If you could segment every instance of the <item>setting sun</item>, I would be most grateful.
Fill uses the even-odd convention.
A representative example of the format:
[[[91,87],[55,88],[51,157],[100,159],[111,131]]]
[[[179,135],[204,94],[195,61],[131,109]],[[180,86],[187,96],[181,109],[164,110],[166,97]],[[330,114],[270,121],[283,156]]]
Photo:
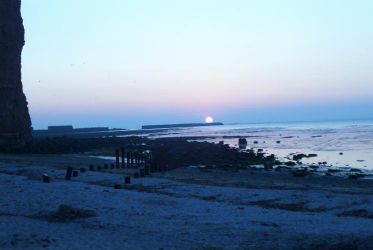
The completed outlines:
[[[214,121],[213,117],[209,116],[205,118],[205,123],[213,123]]]

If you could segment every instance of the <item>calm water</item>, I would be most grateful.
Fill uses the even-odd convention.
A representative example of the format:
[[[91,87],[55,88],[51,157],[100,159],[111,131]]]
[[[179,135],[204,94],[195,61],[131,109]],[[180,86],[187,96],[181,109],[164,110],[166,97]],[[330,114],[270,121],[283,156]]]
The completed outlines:
[[[173,129],[166,132],[160,133],[149,134],[150,137],[207,137],[205,138],[196,138],[197,140],[213,142],[217,142],[221,141],[234,147],[237,146],[238,138],[243,137],[247,138],[248,142],[248,148],[262,148],[268,153],[273,153],[283,160],[293,153],[303,153],[307,154],[314,153],[319,156],[302,160],[303,163],[308,164],[323,162],[327,162],[327,167],[347,169],[353,168],[357,168],[370,171],[373,170],[373,121],[347,121],[345,122],[289,123],[273,124],[233,124],[221,126],[201,127],[177,129]],[[254,141],[259,141],[255,145]]]

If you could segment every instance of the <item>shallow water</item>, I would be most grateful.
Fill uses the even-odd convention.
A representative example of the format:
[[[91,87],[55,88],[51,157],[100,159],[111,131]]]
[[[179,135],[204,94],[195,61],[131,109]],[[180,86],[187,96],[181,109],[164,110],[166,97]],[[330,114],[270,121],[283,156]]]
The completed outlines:
[[[223,142],[237,148],[238,137],[247,138],[248,142],[247,148],[263,148],[265,152],[275,154],[279,159],[284,160],[291,154],[296,153],[302,153],[307,154],[314,153],[318,155],[317,157],[307,158],[302,159],[302,163],[307,164],[317,164],[320,162],[327,162],[327,167],[346,168],[357,168],[365,170],[373,171],[373,121],[346,121],[344,122],[291,123],[265,124],[233,124],[220,126],[185,128],[173,129],[166,132],[149,134],[150,137],[199,137],[195,140],[214,142],[225,141]],[[257,144],[253,143],[257,140]]]

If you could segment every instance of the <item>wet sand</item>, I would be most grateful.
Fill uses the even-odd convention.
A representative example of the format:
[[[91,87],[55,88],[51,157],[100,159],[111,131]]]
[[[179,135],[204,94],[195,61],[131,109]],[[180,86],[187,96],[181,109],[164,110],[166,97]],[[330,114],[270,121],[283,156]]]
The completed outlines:
[[[153,174],[149,177],[132,180],[132,184],[120,189],[112,188],[116,183],[123,184],[123,176],[131,173],[126,170],[87,171],[69,181],[64,180],[66,166],[72,166],[77,169],[93,164],[103,164],[112,162],[82,155],[1,155],[0,160],[0,249],[7,249],[199,249],[342,249],[373,249],[373,180],[352,180],[331,176],[317,176],[295,177],[286,169],[281,171],[258,169],[218,169],[195,166],[185,167],[162,173]],[[51,178],[51,183],[42,183],[41,178],[42,174],[48,174]],[[71,214],[69,209],[60,209],[61,204],[71,208]]]

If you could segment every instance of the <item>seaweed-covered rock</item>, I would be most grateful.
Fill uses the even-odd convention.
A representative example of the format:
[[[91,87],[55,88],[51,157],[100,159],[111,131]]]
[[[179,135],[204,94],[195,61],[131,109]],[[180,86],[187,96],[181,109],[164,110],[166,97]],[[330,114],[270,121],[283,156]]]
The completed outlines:
[[[92,210],[75,208],[72,207],[64,204],[62,204],[58,207],[58,211],[52,212],[43,216],[38,216],[38,217],[46,219],[47,221],[63,223],[70,222],[76,220],[85,218],[94,217],[96,216],[96,212]]]

